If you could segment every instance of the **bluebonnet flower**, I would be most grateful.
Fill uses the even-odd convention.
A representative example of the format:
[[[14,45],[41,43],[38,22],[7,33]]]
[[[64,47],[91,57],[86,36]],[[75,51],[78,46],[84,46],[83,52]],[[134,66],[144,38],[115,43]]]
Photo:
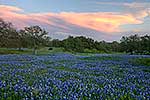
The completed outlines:
[[[51,99],[70,100],[87,99],[111,99],[109,98],[116,99],[123,98],[127,97],[135,99],[150,99],[150,73],[142,70],[147,69],[147,66],[140,66],[132,65],[128,60],[134,58],[139,58],[150,57],[150,56],[141,55],[136,55],[132,56],[128,55],[120,55],[98,54],[90,56],[79,56],[68,54],[59,53],[57,54],[51,54],[42,56],[26,55],[0,55],[0,98],[4,98],[16,96],[18,98],[26,100]],[[116,58],[120,59],[122,60],[112,60]],[[106,57],[110,59],[102,59]]]

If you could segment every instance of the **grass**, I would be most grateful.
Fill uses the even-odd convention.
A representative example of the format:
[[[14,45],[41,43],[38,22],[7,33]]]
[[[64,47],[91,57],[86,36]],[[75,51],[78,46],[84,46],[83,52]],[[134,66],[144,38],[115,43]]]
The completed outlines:
[[[48,54],[61,52],[59,53],[63,52],[67,53],[71,54],[70,53],[75,55],[84,56],[91,56],[95,54],[99,53],[100,54],[105,54],[104,52],[97,52],[97,53],[95,52],[85,52],[85,53],[71,52],[65,51],[64,48],[53,47],[52,46],[53,50],[47,50],[51,47],[44,47],[37,50],[37,55],[43,55]],[[0,48],[0,54],[33,54],[33,50],[32,49],[18,50],[18,48]],[[122,53],[118,53],[109,52],[109,53],[106,54],[123,54]]]
[[[39,75],[43,75],[49,72],[47,71],[49,70],[40,68],[36,70],[35,69],[34,74]]]
[[[25,50],[20,50],[20,51],[16,49],[6,48],[0,48],[0,54],[31,54],[32,52],[32,50],[31,49]]]
[[[62,67],[64,66],[60,67],[53,67],[54,69],[62,71],[75,72],[79,72],[81,70],[75,69],[71,68],[73,69],[66,67]]]
[[[9,48],[0,48],[0,54],[33,54],[33,53],[32,49],[18,50],[19,49]],[[64,52],[63,49],[64,48],[53,48],[53,50],[49,50],[48,51],[49,47],[45,47],[37,50],[37,55],[41,55],[53,53],[60,52]]]
[[[60,52],[64,52],[63,48],[54,48],[53,46],[53,50],[49,50],[48,51],[49,47],[45,47],[38,50],[38,55],[42,55],[47,54]]]
[[[128,62],[132,63],[134,65],[140,66],[139,65],[143,66],[147,66],[147,68],[141,70],[148,73],[150,73],[150,68],[149,70],[150,64],[150,58],[135,58],[137,59],[133,59]]]
[[[82,60],[89,60],[87,61],[92,60],[92,61],[95,60],[99,61],[106,60],[111,60],[120,61],[122,59],[120,57],[116,57],[108,56],[89,56],[91,57],[79,58]]]
[[[135,65],[141,65],[146,66],[150,66],[150,58],[138,58],[130,60],[131,63]]]

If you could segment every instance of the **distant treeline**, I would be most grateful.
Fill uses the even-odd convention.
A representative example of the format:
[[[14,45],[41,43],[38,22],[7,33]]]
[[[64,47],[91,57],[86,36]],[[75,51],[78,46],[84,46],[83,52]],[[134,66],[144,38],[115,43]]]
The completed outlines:
[[[65,51],[74,52],[82,52],[101,53],[122,52],[133,54],[150,54],[150,35],[141,36],[137,35],[133,35],[126,37],[123,36],[120,41],[121,42],[113,41],[114,42],[99,41],[101,42],[97,41],[93,40],[93,39],[82,36],[76,37],[70,36],[66,39],[62,40],[54,39],[53,40],[48,36],[48,32],[45,31],[45,30],[38,26],[34,26],[26,27],[25,28],[21,30],[17,30],[17,29],[13,27],[12,23],[8,22],[6,22],[2,19],[0,19],[0,47],[3,48],[17,48],[20,50],[22,50],[22,48],[33,48],[34,55],[35,54],[37,49],[41,47],[49,46],[50,47],[60,47],[64,48]]]
[[[72,52],[85,52],[106,53],[119,52],[123,52],[133,54],[150,54],[150,35],[141,36],[141,37],[137,35],[132,35],[128,37],[122,37],[120,41],[120,42],[115,41],[111,42],[100,41],[100,42],[92,40],[94,39],[83,37],[84,36],[74,37],[70,36],[66,39],[62,40],[55,39],[51,41],[49,45],[53,47],[62,47],[66,50]]]

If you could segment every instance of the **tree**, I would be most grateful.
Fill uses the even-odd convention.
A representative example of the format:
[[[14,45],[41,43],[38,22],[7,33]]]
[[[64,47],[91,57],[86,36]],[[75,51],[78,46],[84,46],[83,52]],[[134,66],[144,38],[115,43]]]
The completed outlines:
[[[87,49],[93,49],[94,45],[94,40],[90,38],[87,38],[83,36],[76,37],[70,36],[66,39],[65,39],[62,41],[63,43],[62,47],[66,48],[65,49],[65,50],[73,52],[84,52],[86,48]]]
[[[137,35],[132,35],[128,37],[122,37],[121,41],[121,45],[122,51],[124,51],[131,54],[141,54],[145,52],[143,51],[148,51],[148,49],[150,46],[149,44],[150,42],[148,42],[149,40],[149,36],[146,35],[146,36],[141,37]]]
[[[15,48],[18,47],[19,39],[18,41],[19,36],[18,38],[18,33],[14,27],[13,27],[12,23],[8,22],[6,22],[2,19],[0,19],[0,47],[5,47],[9,48],[7,47],[13,48],[11,47]]]
[[[32,26],[28,27],[25,27],[25,30],[24,30],[27,37],[30,45],[33,49],[33,54],[37,54],[37,50],[40,46],[45,45],[45,41],[47,37],[48,32],[47,32],[43,29],[38,26]]]
[[[32,42],[28,40],[30,40],[30,35],[25,32],[25,30],[21,29],[23,30],[19,30],[18,32],[19,38],[19,50],[23,50],[20,48],[27,48],[31,46],[30,42],[31,43]]]
[[[58,39],[53,39],[53,40],[49,42],[49,46],[52,47],[62,47],[62,41],[61,41]]]
[[[69,36],[68,38],[63,40],[62,43],[63,41],[63,46],[65,50],[69,51],[73,52],[71,51],[75,51],[75,44],[74,37],[73,36]]]
[[[142,53],[150,54],[150,36],[148,35],[143,36],[141,38],[141,43],[140,41],[141,45],[141,49]]]
[[[111,51],[114,52],[120,52],[120,45],[117,41],[113,41],[110,45],[111,45]]]

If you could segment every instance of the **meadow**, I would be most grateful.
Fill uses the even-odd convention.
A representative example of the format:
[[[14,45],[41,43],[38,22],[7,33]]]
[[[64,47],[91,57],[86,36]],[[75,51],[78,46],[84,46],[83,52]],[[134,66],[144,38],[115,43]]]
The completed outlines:
[[[0,100],[150,100],[150,29],[148,29],[148,24],[150,27],[150,4],[149,0],[67,0],[54,0],[52,3],[52,0],[0,0]]]
[[[19,54],[14,54],[0,55],[0,96],[1,100],[150,100],[150,55],[135,55],[113,54],[96,54],[86,55],[62,53],[50,53],[52,54],[41,55]]]

